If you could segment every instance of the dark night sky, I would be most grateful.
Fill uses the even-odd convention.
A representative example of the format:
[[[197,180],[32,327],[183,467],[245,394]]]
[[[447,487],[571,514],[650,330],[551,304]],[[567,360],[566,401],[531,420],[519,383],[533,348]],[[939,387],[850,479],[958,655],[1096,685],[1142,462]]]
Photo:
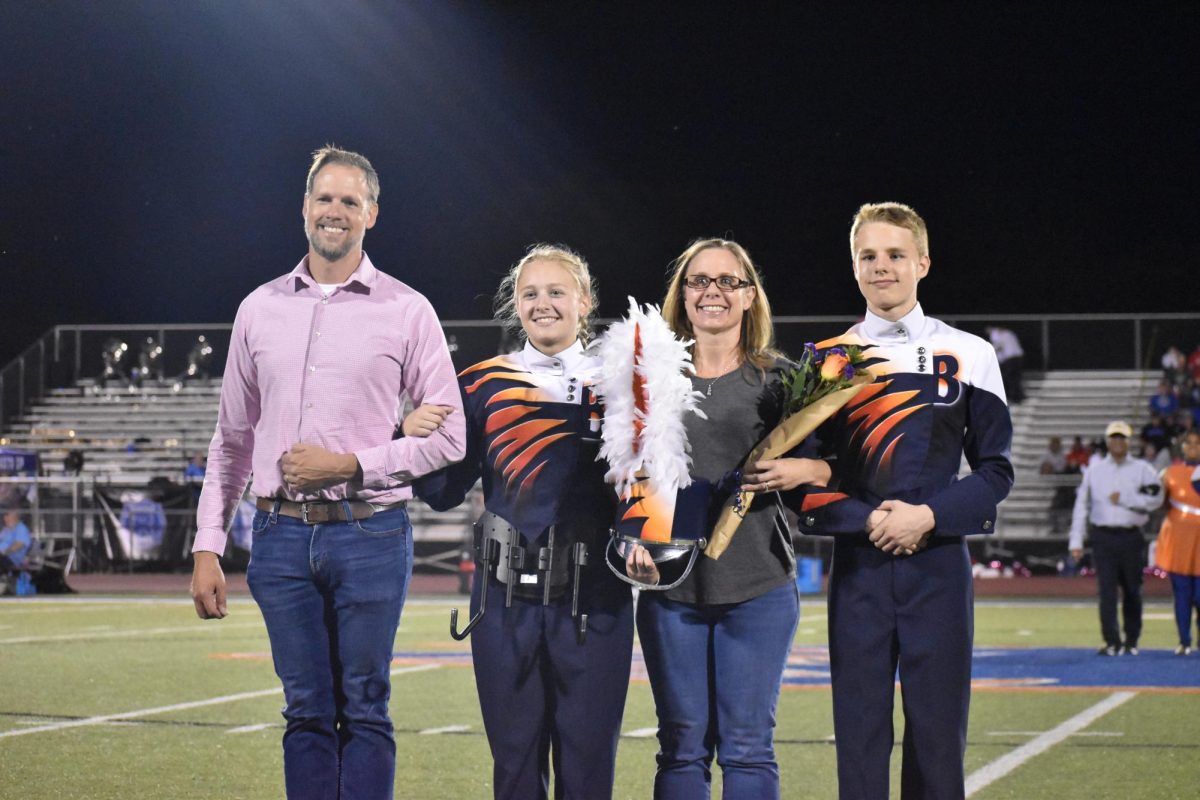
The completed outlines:
[[[863,201],[893,199],[913,203],[930,224],[933,270],[921,289],[925,309],[949,314],[1198,310],[1191,257],[1200,126],[1196,9],[1182,4],[792,4],[668,5],[557,2],[552,4],[314,2],[0,0],[0,244],[5,322],[0,363],[54,323],[230,321],[242,295],[295,265],[305,250],[299,212],[309,152],[328,140],[369,155],[383,179],[380,220],[365,242],[375,263],[428,295],[444,319],[486,317],[499,274],[534,240],[564,241],[585,253],[599,278],[605,315],[620,313],[626,294],[657,301],[667,263],[698,235],[730,235],[745,244],[763,269],[778,314],[857,314],[862,304],[850,276],[845,234],[852,212]]]

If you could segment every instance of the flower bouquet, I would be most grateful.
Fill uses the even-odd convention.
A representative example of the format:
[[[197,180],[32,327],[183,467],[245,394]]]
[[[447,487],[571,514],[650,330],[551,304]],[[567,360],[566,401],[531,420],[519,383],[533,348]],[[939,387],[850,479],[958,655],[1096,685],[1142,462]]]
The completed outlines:
[[[861,365],[864,359],[859,347],[851,346],[829,348],[820,356],[812,343],[807,343],[797,365],[783,376],[784,404],[782,420],[750,454],[735,477],[740,487],[742,470],[760,460],[777,458],[791,450],[846,404],[873,379]],[[736,489],[725,503],[704,554],[716,560],[724,553],[750,507],[756,492]]]

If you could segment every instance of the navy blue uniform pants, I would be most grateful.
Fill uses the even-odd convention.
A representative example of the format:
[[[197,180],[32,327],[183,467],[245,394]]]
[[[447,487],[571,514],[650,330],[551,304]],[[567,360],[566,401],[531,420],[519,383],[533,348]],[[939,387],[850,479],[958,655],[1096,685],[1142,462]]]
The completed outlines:
[[[834,718],[840,799],[845,800],[878,800],[889,797],[889,764],[894,742],[893,713],[896,674],[898,669],[905,717],[901,797],[908,799],[956,799],[964,797],[964,759],[969,706],[973,628],[973,587],[965,542],[932,540],[928,548],[908,557],[896,557],[878,550],[865,540],[836,540],[829,592],[829,636]]]
[[[473,663],[484,723],[493,759],[494,796],[499,800],[543,800],[549,796],[549,766],[553,757],[554,797],[570,800],[608,800],[612,794],[617,746],[629,681],[634,627],[631,590],[610,575],[595,573],[584,577],[580,611],[589,615],[586,641],[578,643],[569,593],[543,607],[540,600],[514,598],[511,607],[505,608],[505,587],[492,578],[487,599],[487,612],[471,636]],[[472,608],[479,608],[481,579],[473,589]]]
[[[1179,638],[1179,643],[1186,646],[1191,646],[1192,640],[1190,628],[1194,608],[1196,612],[1197,629],[1200,633],[1200,576],[1185,575],[1176,573],[1168,573],[1171,583],[1173,592],[1175,617]]]

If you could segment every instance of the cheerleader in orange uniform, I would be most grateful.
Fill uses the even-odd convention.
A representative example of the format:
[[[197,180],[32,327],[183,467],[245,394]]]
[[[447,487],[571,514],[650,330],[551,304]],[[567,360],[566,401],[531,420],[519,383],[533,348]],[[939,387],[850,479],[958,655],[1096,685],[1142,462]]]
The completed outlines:
[[[1168,509],[1158,537],[1155,562],[1158,567],[1168,572],[1173,590],[1176,621],[1180,642],[1175,655],[1186,655],[1194,651],[1190,630],[1193,607],[1197,612],[1197,628],[1200,632],[1200,431],[1190,431],[1184,438],[1182,445],[1183,460],[1167,468],[1162,475]]]

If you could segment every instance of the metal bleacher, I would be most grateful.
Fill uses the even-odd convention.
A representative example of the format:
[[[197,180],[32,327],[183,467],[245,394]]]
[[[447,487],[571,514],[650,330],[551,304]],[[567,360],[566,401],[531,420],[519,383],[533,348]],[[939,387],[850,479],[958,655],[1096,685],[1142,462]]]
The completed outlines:
[[[1001,507],[1001,518],[997,533],[1011,539],[1051,538],[1048,511],[1055,489],[1063,484],[1078,485],[1079,476],[1039,475],[1040,463],[1050,437],[1059,435],[1066,450],[1075,436],[1081,436],[1086,443],[1102,436],[1107,423],[1119,419],[1128,421],[1136,432],[1147,421],[1148,399],[1153,393],[1162,373],[1154,370],[1062,370],[1027,374],[1025,380],[1026,401],[1012,409],[1014,435],[1012,455],[1017,478],[1012,491]]]
[[[105,387],[89,379],[67,388],[51,389],[47,395],[27,408],[24,414],[13,422],[3,436],[9,446],[37,453],[50,475],[72,449],[85,456],[81,475],[90,482],[144,484],[156,476],[180,481],[191,453],[205,451],[216,421],[220,385],[219,378],[208,383],[194,382],[179,386]]]
[[[83,455],[83,464],[75,483],[83,514],[89,514],[94,486],[145,486],[155,478],[184,483],[184,471],[192,455],[206,452],[216,423],[221,381],[217,378],[185,382],[150,383],[137,387],[121,384],[106,385],[84,378],[71,387],[50,389],[43,397],[27,405],[23,414],[11,420],[0,438],[0,445],[38,454],[44,474],[59,488],[72,479],[62,464],[73,450]],[[455,570],[466,531],[470,530],[471,503],[465,503],[456,511],[438,514],[416,500],[409,506],[418,554],[415,564]],[[43,530],[46,539],[61,536],[61,532]]]

